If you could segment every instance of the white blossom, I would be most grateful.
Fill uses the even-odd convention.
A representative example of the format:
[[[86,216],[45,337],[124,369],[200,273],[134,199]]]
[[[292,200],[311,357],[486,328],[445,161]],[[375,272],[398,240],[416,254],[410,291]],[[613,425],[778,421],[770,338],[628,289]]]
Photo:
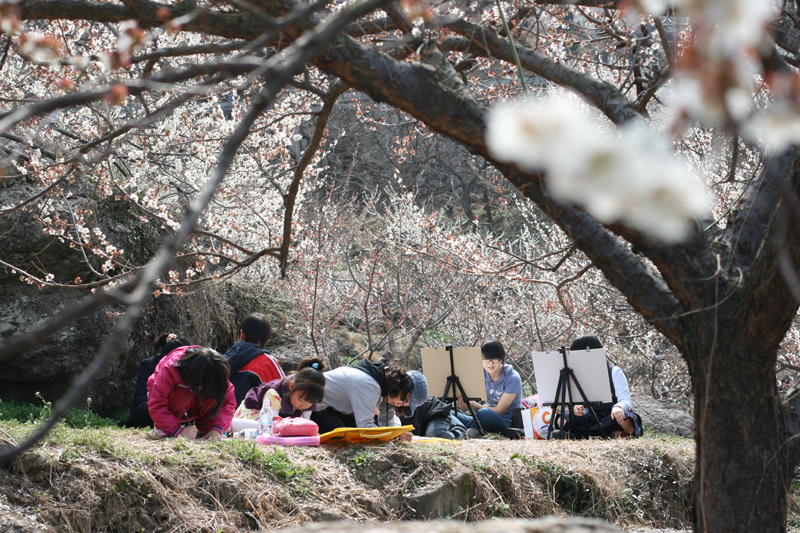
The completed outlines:
[[[487,146],[498,159],[545,171],[547,188],[554,198],[580,205],[599,220],[608,223],[622,221],[651,236],[666,242],[676,242],[685,238],[693,224],[692,219],[703,216],[708,212],[707,197],[703,188],[690,176],[686,167],[675,158],[669,145],[644,125],[623,126],[615,137],[599,133],[600,123],[595,123],[575,105],[567,105],[567,99],[546,99],[514,106],[497,106],[490,111],[487,127]]]
[[[785,103],[781,105],[776,105],[769,109],[756,114],[751,120],[744,124],[742,131],[743,136],[752,141],[757,142],[771,152],[777,152],[786,148],[790,145],[800,143],[800,114]]]

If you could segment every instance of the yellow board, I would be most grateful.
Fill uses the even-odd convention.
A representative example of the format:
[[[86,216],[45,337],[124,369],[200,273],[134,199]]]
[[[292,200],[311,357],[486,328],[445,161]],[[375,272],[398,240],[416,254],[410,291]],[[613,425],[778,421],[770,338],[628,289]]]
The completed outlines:
[[[395,439],[403,434],[414,430],[414,425],[408,425],[404,426],[365,428],[354,428],[342,427],[320,435],[320,443],[328,443],[345,441],[352,443],[383,442]]]

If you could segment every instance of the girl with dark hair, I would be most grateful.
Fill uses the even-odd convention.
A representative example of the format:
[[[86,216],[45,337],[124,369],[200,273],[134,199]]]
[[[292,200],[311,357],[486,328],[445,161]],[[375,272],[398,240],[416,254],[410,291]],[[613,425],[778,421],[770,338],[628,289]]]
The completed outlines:
[[[286,376],[279,363],[275,358],[268,354],[265,348],[270,338],[272,330],[271,323],[265,315],[260,313],[250,313],[240,323],[238,342],[225,352],[231,366],[231,381],[234,385],[237,405],[241,403],[250,389],[261,384],[278,379],[282,379]]]
[[[274,412],[274,416],[285,418],[292,417],[309,419],[312,412],[317,410],[317,403],[323,399],[326,382],[324,371],[327,365],[326,360],[313,358],[306,358],[299,363],[297,371],[283,379],[279,379],[264,383],[251,389],[247,394],[237,410],[234,419],[234,431],[246,426],[239,426],[239,419],[257,421],[265,394],[270,390],[274,391],[280,402],[280,408]],[[248,423],[246,427],[254,427]]]
[[[319,405],[320,410],[311,414],[311,419],[318,424],[320,433],[324,433],[342,427],[370,428],[400,425],[399,417],[395,416],[396,409],[402,409],[405,416],[411,417],[415,409],[426,401],[428,393],[427,381],[420,371],[409,372],[393,363],[385,360],[374,362],[365,359],[360,361],[353,367],[341,367],[326,373],[326,385],[323,399]],[[412,439],[411,433],[406,433],[399,438],[408,441]]]
[[[496,433],[512,438],[518,438],[517,434],[509,430],[512,420],[513,409],[521,407],[522,384],[518,372],[510,365],[504,362],[506,354],[502,344],[496,340],[490,340],[482,344],[481,350],[487,400],[485,405],[472,400],[470,403],[484,431]],[[455,417],[468,428],[477,428],[475,420],[471,415],[463,413],[454,413]],[[459,398],[459,406],[466,409],[466,404]]]
[[[633,412],[633,407],[627,379],[623,371],[619,367],[608,364],[608,376],[612,394],[612,402],[594,408],[595,413],[598,417],[606,435],[615,438],[633,436],[638,437],[642,435],[642,424],[640,416]],[[573,437],[584,438],[601,435],[591,414],[583,405],[577,405],[573,407],[573,412],[563,429],[566,433]],[[573,341],[570,347],[570,351],[574,352],[582,350],[597,349],[604,347],[596,336],[584,336]],[[566,437],[563,433],[557,434],[557,438]]]
[[[192,346],[175,349],[159,362],[153,375],[148,379],[149,411],[154,423],[156,434],[160,436],[212,439],[220,438],[230,425],[235,407],[234,387],[229,383],[230,369],[227,358],[212,349]]]
[[[192,344],[189,340],[173,333],[163,333],[153,341],[153,351],[157,354],[141,362],[130,413],[127,419],[119,424],[121,427],[134,428],[153,427],[153,422],[148,411],[147,400],[147,380],[153,373],[157,365],[162,358],[173,350],[182,346],[188,346]]]

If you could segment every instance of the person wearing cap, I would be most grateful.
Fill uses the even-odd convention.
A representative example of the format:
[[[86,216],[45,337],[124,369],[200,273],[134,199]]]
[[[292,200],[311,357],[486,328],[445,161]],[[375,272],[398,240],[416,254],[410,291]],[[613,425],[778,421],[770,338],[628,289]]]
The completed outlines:
[[[512,416],[514,408],[520,408],[522,389],[521,379],[517,371],[510,365],[504,363],[506,353],[501,343],[496,340],[490,340],[481,345],[481,350],[487,400],[485,405],[470,400],[470,403],[484,431],[501,434],[510,438],[519,438],[516,434],[510,430],[512,423]],[[477,428],[475,420],[471,415],[463,413],[453,413],[467,428]],[[466,404],[459,397],[459,406],[464,409],[468,408]]]
[[[320,433],[325,433],[341,427],[356,427],[363,428],[399,426],[400,422],[396,412],[402,412],[405,417],[411,417],[415,409],[426,401],[428,394],[427,380],[420,371],[407,371],[394,363],[384,360],[374,362],[365,359],[360,361],[353,367],[340,367],[325,373],[326,385],[323,399],[318,405],[318,411],[311,414],[311,419],[318,424]],[[407,441],[411,440],[411,433],[406,433],[399,438]]]
[[[643,433],[641,416],[634,412],[628,382],[623,370],[615,365],[607,364],[608,376],[612,397],[612,401],[593,408],[603,430],[600,430],[587,408],[583,405],[574,405],[572,414],[567,414],[567,423],[563,424],[558,416],[555,422],[562,427],[563,431],[554,433],[551,438],[566,438],[585,439],[589,437],[605,435],[614,438],[640,437]],[[570,351],[574,352],[604,348],[601,342],[596,336],[588,335],[579,338],[573,341],[570,347]]]

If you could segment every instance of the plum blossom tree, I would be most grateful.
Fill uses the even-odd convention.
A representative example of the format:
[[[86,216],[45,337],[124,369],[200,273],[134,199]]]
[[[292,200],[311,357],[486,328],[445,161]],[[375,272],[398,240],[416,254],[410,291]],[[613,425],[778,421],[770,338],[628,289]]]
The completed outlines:
[[[55,409],[53,418],[10,455],[33,444],[103,370],[148,296],[243,272],[254,277],[288,273],[302,235],[314,233],[301,215],[325,168],[324,157],[338,139],[328,135],[327,121],[341,95],[352,89],[404,114],[418,137],[442,134],[466,147],[476,160],[488,163],[560,229],[554,247],[538,254],[505,249],[497,256],[485,251],[510,247],[450,232],[434,245],[460,254],[456,270],[463,273],[513,272],[503,291],[493,292],[487,275],[464,306],[482,319],[461,324],[463,334],[481,335],[486,323],[536,334],[535,343],[565,334],[564,325],[549,316],[556,308],[532,311],[534,326],[518,322],[499,302],[513,294],[530,297],[525,287],[550,284],[570,324],[593,302],[572,300],[568,280],[601,272],[631,308],[676,347],[690,372],[696,424],[695,529],[699,531],[783,531],[791,473],[797,462],[797,404],[782,406],[775,375],[780,346],[796,315],[800,293],[800,244],[797,164],[799,47],[796,6],[793,2],[698,0],[670,4],[583,0],[567,6],[556,0],[528,3],[404,2],[402,7],[380,0],[336,4],[241,0],[157,3],[149,1],[36,0],[4,3],[0,9],[0,66],[3,78],[2,147],[12,164],[4,164],[2,216],[33,217],[54,240],[85,254],[91,279],[56,279],[45,264],[38,272],[4,260],[3,266],[37,285],[99,290],[83,304],[25,336],[5,340],[0,357],[8,357],[103,302],[118,301],[126,307],[116,333]],[[123,248],[92,222],[90,198],[126,201],[143,219],[173,233],[159,254],[145,265],[128,262]],[[539,93],[573,93],[573,105],[535,106]],[[531,268],[512,271],[496,259],[510,252]],[[366,288],[369,261],[352,270],[351,281]],[[556,265],[572,270],[558,281],[537,275]],[[179,254],[192,265],[170,272],[168,264]],[[501,101],[516,108],[512,116],[488,107]],[[366,290],[380,299],[364,307],[365,316],[388,299]],[[404,135],[393,149],[408,151],[413,140]],[[780,363],[791,365],[788,342]],[[614,300],[598,288],[598,301]],[[392,245],[403,246],[405,236],[395,236]],[[525,104],[511,100],[528,93]]]

